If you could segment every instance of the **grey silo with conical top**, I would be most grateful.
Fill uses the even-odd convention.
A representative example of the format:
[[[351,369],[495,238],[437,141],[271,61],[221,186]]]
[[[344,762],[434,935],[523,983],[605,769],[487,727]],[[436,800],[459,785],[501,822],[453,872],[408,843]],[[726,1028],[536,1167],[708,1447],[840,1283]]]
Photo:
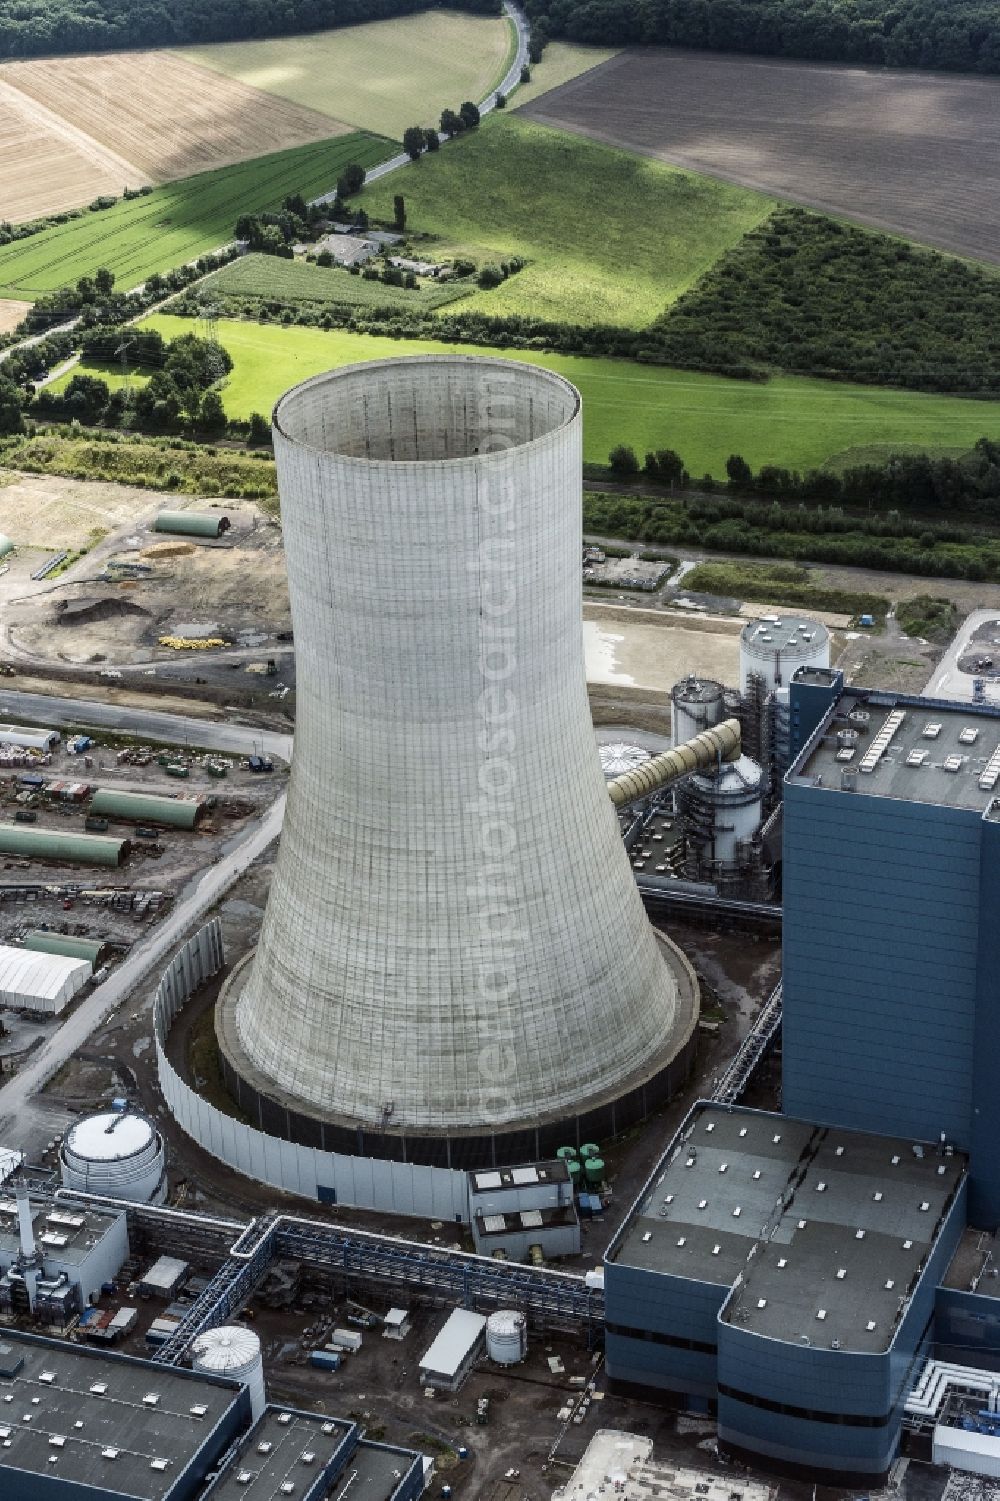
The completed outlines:
[[[232,975],[220,1006],[219,1029],[228,1079],[265,1129],[302,1136],[288,1121],[326,1122],[322,1143],[384,1155],[421,1155],[414,1141],[489,1138],[495,1160],[524,1158],[527,1128],[582,1120],[592,1109],[638,1118],[679,1082],[695,1031],[698,986],[680,951],[651,928],[634,884],[595,745],[585,682],[581,622],[581,402],[567,380],[526,363],[448,356],[375,362],[323,374],[286,393],[274,411],[274,435],[297,659],[296,744],[281,844],[256,955]]]

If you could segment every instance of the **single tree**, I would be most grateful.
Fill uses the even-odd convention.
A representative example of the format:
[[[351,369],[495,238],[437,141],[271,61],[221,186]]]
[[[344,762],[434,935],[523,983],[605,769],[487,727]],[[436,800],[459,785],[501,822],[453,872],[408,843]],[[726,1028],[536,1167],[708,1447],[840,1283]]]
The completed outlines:
[[[520,82],[523,84],[528,84],[531,80],[531,73],[529,65],[527,63],[522,66],[520,74]]]
[[[618,445],[609,453],[609,466],[614,473],[625,476],[632,476],[639,473],[639,462],[633,449],[626,445]]]
[[[97,294],[104,298],[110,297],[113,291],[115,283],[115,274],[105,267],[100,267],[95,274],[94,282]]]
[[[426,149],[431,152],[439,150],[440,144],[440,137],[438,131],[432,127],[424,129]]]
[[[216,390],[207,390],[202,397],[198,408],[197,423],[198,427],[206,433],[217,434],[225,430],[227,424],[227,420],[221,397]]]
[[[0,373],[0,435],[20,434],[24,431],[23,411],[24,397],[17,385]]]
[[[271,444],[271,427],[267,419],[260,412],[253,412],[249,420],[248,443],[252,446],[262,446]]]
[[[733,454],[726,460],[726,470],[730,489],[746,489],[751,488],[753,481],[753,473],[751,468],[742,456]]]
[[[465,122],[454,110],[447,108],[442,111],[440,119],[440,128],[442,133],[451,136],[461,133],[465,127]]]
[[[340,197],[348,197],[360,191],[363,186],[365,178],[365,170],[360,164],[352,163],[346,166],[338,179],[337,190]]]
[[[466,101],[461,104],[459,111],[459,115],[464,125],[468,129],[473,129],[479,125],[481,116],[478,107],[471,101]]]
[[[397,231],[401,232],[405,230],[406,218],[404,195],[398,193],[394,198],[394,226]]]
[[[494,103],[496,109],[505,109],[507,101],[506,95],[498,90]]]
[[[405,128],[402,140],[404,149],[410,158],[415,161],[419,158],[425,147],[425,135],[422,127],[416,125]]]

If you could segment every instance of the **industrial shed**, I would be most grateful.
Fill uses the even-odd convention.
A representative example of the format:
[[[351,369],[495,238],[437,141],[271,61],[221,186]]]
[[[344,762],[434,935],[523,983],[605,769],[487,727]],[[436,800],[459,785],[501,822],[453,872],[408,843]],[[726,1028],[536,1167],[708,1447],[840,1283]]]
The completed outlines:
[[[153,530],[160,532],[209,538],[217,538],[230,528],[230,520],[226,515],[191,511],[173,511],[169,510],[158,513]]]
[[[0,744],[13,745],[40,750],[47,753],[60,739],[60,733],[56,730],[5,724],[0,726]]]
[[[84,960],[96,968],[105,946],[105,941],[39,930],[28,933],[23,942],[23,948],[34,951]]]
[[[0,856],[7,855],[33,860],[49,860],[69,864],[91,864],[114,867],[121,865],[127,859],[131,849],[130,840],[114,837],[80,834],[8,824],[0,824]]]
[[[93,967],[85,960],[62,955],[45,954],[0,944],[0,1006],[28,1010],[45,1014],[59,1014],[91,977]]]
[[[105,789],[98,789],[90,803],[91,815],[146,824],[157,824],[184,829],[193,829],[206,808],[201,799],[190,798],[186,799]]]

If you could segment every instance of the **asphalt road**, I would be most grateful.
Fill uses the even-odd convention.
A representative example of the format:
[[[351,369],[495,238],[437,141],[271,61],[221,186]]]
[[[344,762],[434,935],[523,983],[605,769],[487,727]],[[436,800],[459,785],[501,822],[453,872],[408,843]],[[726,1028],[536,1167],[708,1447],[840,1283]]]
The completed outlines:
[[[1000,611],[993,609],[978,609],[969,614],[939,662],[923,692],[923,696],[962,702],[972,702],[974,677],[959,668],[958,662],[967,650],[973,634],[988,622],[1000,620]],[[1000,692],[1000,686],[995,679],[986,678],[986,701],[996,705]],[[984,642],[982,651],[997,658],[997,650]]]
[[[277,757],[286,762],[291,760],[293,736],[256,728],[233,721],[221,722],[84,699],[59,697],[3,689],[0,693],[0,720],[17,723],[28,723],[56,727],[94,727],[171,743],[191,745],[215,751],[246,755],[254,753]]]
[[[45,1116],[32,1099],[60,1067],[69,1060],[117,1005],[127,999],[207,910],[211,907],[280,833],[285,805],[284,793],[259,820],[248,826],[225,857],[205,871],[181,898],[165,920],[140,944],[103,984],[97,987],[15,1075],[10,1076],[0,1089],[0,1145],[29,1150],[39,1122]]]

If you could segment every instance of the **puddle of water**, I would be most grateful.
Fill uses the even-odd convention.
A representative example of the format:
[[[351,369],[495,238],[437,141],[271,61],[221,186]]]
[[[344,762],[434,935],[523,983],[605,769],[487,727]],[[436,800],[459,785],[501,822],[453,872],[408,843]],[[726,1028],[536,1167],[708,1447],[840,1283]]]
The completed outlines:
[[[616,670],[618,663],[618,648],[625,639],[623,635],[610,632],[595,621],[583,621],[585,659],[587,680],[591,682],[634,686],[635,678]]]

